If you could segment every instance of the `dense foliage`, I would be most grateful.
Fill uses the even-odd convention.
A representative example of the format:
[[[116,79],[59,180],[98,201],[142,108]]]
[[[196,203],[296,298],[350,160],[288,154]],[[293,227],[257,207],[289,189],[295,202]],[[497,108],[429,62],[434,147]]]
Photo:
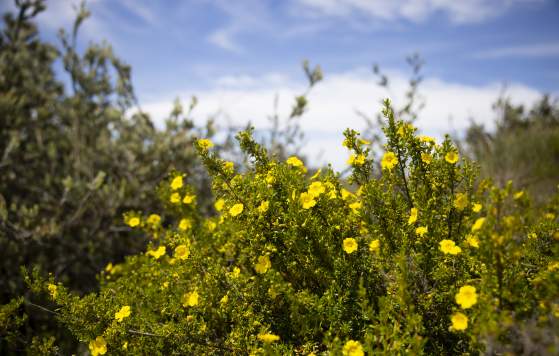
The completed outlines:
[[[46,281],[34,275],[28,279],[35,292],[48,294],[57,305],[55,317],[95,355],[106,354],[296,353],[305,354],[422,354],[495,353],[556,354],[559,349],[559,252],[558,197],[553,198],[541,211],[533,208],[527,192],[514,190],[511,182],[501,189],[484,180],[476,185],[476,165],[460,156],[448,138],[439,144],[431,137],[417,135],[413,125],[396,119],[387,100],[384,111],[386,119],[386,151],[380,162],[372,162],[367,142],[354,131],[346,130],[343,145],[349,149],[353,188],[344,187],[339,176],[329,168],[311,176],[297,156],[281,162],[269,157],[265,149],[254,141],[249,130],[238,134],[241,149],[253,160],[250,168],[241,173],[215,153],[208,139],[197,140],[196,147],[212,179],[217,216],[203,219],[197,208],[194,187],[185,184],[190,176],[177,172],[161,183],[157,190],[167,212],[174,214],[175,220],[161,219],[157,211],[128,211],[123,220],[152,238],[146,253],[127,257],[124,263],[107,265],[100,275],[101,291],[82,297],[74,294],[52,277]]]
[[[61,32],[61,49],[39,38],[33,19],[43,8],[43,1],[19,1],[19,14],[6,14],[0,38],[0,271],[0,304],[8,303],[12,298],[27,294],[20,273],[20,266],[38,265],[80,293],[97,289],[96,273],[109,261],[119,261],[126,255],[143,250],[147,241],[126,226],[119,217],[124,211],[159,206],[153,187],[173,169],[191,173],[203,202],[209,194],[209,184],[192,146],[193,136],[211,134],[211,130],[195,129],[178,103],[168,121],[165,130],[156,130],[148,117],[141,113],[127,117],[135,101],[130,80],[130,68],[117,59],[108,45],[91,45],[81,55],[76,48],[76,38],[79,25],[88,15],[82,7],[71,35]],[[15,324],[21,333],[18,338],[8,338],[6,333],[0,330],[0,354],[9,342],[16,350],[31,342],[31,336],[53,331],[51,323],[44,323],[36,308],[27,304],[9,304],[13,312],[32,316]],[[60,63],[64,72],[54,70]]]

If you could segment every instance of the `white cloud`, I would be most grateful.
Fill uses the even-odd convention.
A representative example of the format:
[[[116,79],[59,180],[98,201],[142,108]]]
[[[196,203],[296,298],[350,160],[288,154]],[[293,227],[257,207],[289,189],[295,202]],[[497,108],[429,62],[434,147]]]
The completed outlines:
[[[559,57],[559,43],[542,43],[540,44],[533,44],[500,48],[477,52],[473,57],[479,59],[495,59],[515,57],[528,57],[532,58],[541,57]]]
[[[394,0],[387,1],[383,0],[293,0],[296,7],[305,8],[309,11],[322,13],[323,15],[339,17],[349,17],[356,14],[386,21],[405,19],[414,22],[421,22],[432,16],[442,13],[448,17],[452,23],[460,24],[480,22],[504,13],[513,5],[523,2],[542,2],[538,0],[494,0],[490,1],[482,0]]]
[[[330,162],[338,169],[343,169],[348,153],[339,146],[343,139],[342,132],[347,127],[358,129],[364,128],[364,120],[355,112],[358,110],[373,116],[381,110],[380,100],[389,96],[396,106],[402,102],[408,79],[402,72],[392,71],[388,73],[391,79],[392,92],[388,93],[375,85],[374,77],[365,69],[360,68],[347,72],[328,75],[309,95],[310,106],[308,111],[301,120],[301,125],[308,139],[304,152],[313,159],[319,152],[323,152],[323,162]],[[277,76],[274,74],[261,77],[239,76],[237,81],[226,77],[222,80],[225,86],[216,85],[212,90],[197,90],[193,88],[183,91],[179,96],[186,99],[195,93],[199,100],[199,105],[194,114],[200,120],[199,125],[207,117],[222,112],[232,123],[241,126],[250,120],[259,129],[269,128],[270,124],[267,118],[273,113],[274,97],[279,96],[278,113],[284,117],[290,113],[293,97],[303,92],[306,88],[302,82],[289,81],[284,78],[277,84],[254,86],[254,83],[267,83],[263,78]],[[501,93],[503,86],[497,82],[479,86],[447,82],[435,78],[426,80],[422,85],[421,92],[428,102],[417,123],[423,133],[441,137],[446,133],[454,131],[462,131],[469,126],[470,120],[491,127],[494,116],[492,105]],[[507,85],[506,93],[514,103],[529,105],[537,100],[541,94],[538,90],[519,84]],[[176,94],[172,94],[155,101],[146,103],[142,108],[151,113],[160,127],[164,118],[171,111],[172,101]]]
[[[214,32],[208,37],[208,41],[213,44],[221,48],[222,49],[237,53],[241,53],[242,51],[240,46],[234,41],[234,37],[238,31],[235,27],[229,27],[227,28],[223,28],[218,30]]]

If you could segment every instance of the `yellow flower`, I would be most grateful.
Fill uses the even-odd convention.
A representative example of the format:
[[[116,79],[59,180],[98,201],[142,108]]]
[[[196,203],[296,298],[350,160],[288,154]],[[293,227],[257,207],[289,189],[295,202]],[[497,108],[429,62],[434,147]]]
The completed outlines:
[[[183,199],[182,201],[183,203],[188,205],[189,204],[193,203],[195,200],[196,196],[194,195],[186,195]]]
[[[116,313],[115,314],[115,319],[118,321],[123,321],[124,318],[129,317],[131,313],[131,309],[130,306],[124,306]]]
[[[128,219],[127,224],[131,227],[135,227],[139,225],[140,223],[140,218],[138,217],[132,217]]]
[[[223,305],[227,304],[227,303],[229,299],[228,294],[227,294],[223,296],[220,301],[220,304]]]
[[[106,272],[110,273],[113,269],[113,264],[110,262],[106,265],[105,270]]]
[[[207,220],[206,222],[206,226],[209,232],[213,232],[217,226],[217,224],[213,221]]]
[[[467,195],[463,193],[457,193],[454,202],[454,206],[457,210],[461,211],[465,209],[468,205],[469,201]]]
[[[421,153],[421,160],[426,164],[430,164],[432,161],[432,156],[428,153]]]
[[[157,225],[160,223],[161,219],[161,217],[157,214],[151,214],[147,219],[147,223],[151,225]]]
[[[354,238],[347,238],[343,240],[343,249],[346,253],[350,254],[356,251],[358,247],[358,243],[357,242]]]
[[[258,211],[262,214],[266,213],[268,211],[269,207],[269,202],[267,201],[263,201],[258,208]]]
[[[456,303],[460,305],[463,309],[465,309],[469,308],[477,303],[477,299],[476,288],[472,286],[467,285],[460,288],[458,293],[455,296]]]
[[[360,138],[359,137],[358,141],[360,144],[365,145],[370,145],[371,143],[370,141]]]
[[[343,200],[347,200],[349,198],[353,196],[353,194],[344,188],[342,188],[341,191],[341,195]]]
[[[379,239],[373,239],[369,244],[369,251],[372,252],[378,252],[380,249],[380,243]]]
[[[234,267],[233,270],[230,275],[231,275],[232,278],[237,278],[241,275],[240,274],[241,271],[239,267]]]
[[[244,205],[241,203],[237,203],[230,208],[229,212],[231,216],[235,217],[242,213],[244,208]]]
[[[234,173],[234,163],[229,161],[225,161],[227,162],[224,162],[224,170],[229,173]]]
[[[384,154],[382,159],[381,161],[381,165],[382,169],[386,169],[391,170],[398,162],[396,155],[392,152],[389,151]]]
[[[466,237],[466,243],[470,246],[475,248],[479,248],[479,240],[476,236],[468,235]]]
[[[422,135],[418,137],[420,141],[420,142],[429,143],[435,143],[435,139],[432,137],[424,135]]]
[[[155,250],[151,250],[146,253],[146,254],[151,256],[155,258],[156,259],[158,259],[164,255],[165,255],[166,251],[166,247],[164,246],[158,246],[160,247]]]
[[[347,162],[348,165],[352,165],[359,166],[364,164],[365,162],[365,156],[362,154],[357,155],[355,154],[351,154]]]
[[[520,191],[516,193],[513,196],[514,200],[518,200],[521,199],[524,195],[524,191]]]
[[[191,292],[190,292],[183,295],[182,300],[184,308],[185,307],[193,307],[198,305],[199,303],[199,295],[197,291],[196,290]]]
[[[451,329],[457,331],[462,331],[467,329],[468,323],[468,317],[462,313],[460,312],[456,312],[456,313],[452,315],[451,320],[452,324]]]
[[[197,142],[198,147],[199,147],[203,150],[207,150],[215,145],[208,139],[199,139]]]
[[[476,203],[474,203],[472,209],[472,211],[476,213],[480,212],[482,208],[482,204]]]
[[[362,206],[362,203],[360,202],[355,202],[351,204],[349,204],[350,209],[352,209],[352,212],[356,214],[358,213]]]
[[[47,288],[49,292],[49,293],[53,299],[56,298],[57,294],[57,285],[50,283],[52,284],[48,284]]]
[[[301,193],[301,194],[299,199],[300,203],[304,209],[309,209],[314,206],[316,205],[316,200],[314,200],[314,196],[312,194],[305,192]]]
[[[472,232],[475,232],[480,230],[484,224],[485,220],[484,216],[476,220],[471,229]]]
[[[460,253],[461,252],[461,248],[455,245],[455,242],[451,240],[445,239],[440,242],[440,249],[443,253],[447,254],[456,255]]]
[[[265,256],[259,256],[257,260],[258,261],[255,265],[255,271],[260,274],[266,273],[269,268],[271,268],[271,262],[268,256],[264,255]]]
[[[318,197],[325,192],[326,189],[324,185],[320,182],[312,182],[308,189],[308,193],[312,195],[314,197]]]
[[[410,225],[416,222],[417,220],[418,213],[418,209],[416,208],[411,208],[410,213],[410,215],[408,221],[408,225]]]
[[[450,151],[445,155],[445,159],[448,163],[453,164],[457,163],[459,159],[459,155],[455,152],[454,151]]]
[[[179,259],[182,260],[188,259],[190,252],[189,247],[183,244],[178,246],[177,246],[174,251],[174,257]]]
[[[257,336],[258,339],[263,342],[269,344],[279,340],[280,338],[280,337],[274,334],[268,333],[262,333]]]
[[[174,192],[176,193],[171,194],[170,198],[170,202],[174,204],[176,204],[180,203],[181,197],[180,199],[180,194],[178,192]]]
[[[297,167],[302,167],[304,166],[302,161],[298,158],[295,156],[290,156],[286,161],[286,163],[292,166]]]
[[[345,356],[364,356],[364,351],[362,346],[360,342],[358,341],[351,340],[347,341],[343,348],[342,353]]]
[[[178,227],[180,230],[185,231],[191,228],[192,227],[192,223],[191,220],[187,218],[184,218],[180,220]]]
[[[275,182],[275,177],[270,173],[272,172],[269,172],[266,177],[266,183],[271,185],[272,184]]]
[[[321,169],[318,169],[313,176],[310,177],[310,181],[311,180],[317,179],[320,175],[321,173]]]
[[[107,347],[106,342],[102,336],[98,336],[95,340],[91,340],[89,343],[89,349],[90,351],[92,356],[102,355],[106,354],[107,350]]]
[[[172,190],[176,190],[181,188],[183,185],[183,177],[180,175],[179,175],[174,178],[173,179],[170,185]]]
[[[222,211],[225,203],[224,199],[220,198],[215,202],[214,206],[217,212]]]
[[[421,227],[417,227],[415,233],[421,237],[422,237],[428,232],[428,228],[424,226],[419,226]]]
[[[122,346],[123,351],[124,350],[127,350],[128,346],[128,342],[126,341],[125,341]]]

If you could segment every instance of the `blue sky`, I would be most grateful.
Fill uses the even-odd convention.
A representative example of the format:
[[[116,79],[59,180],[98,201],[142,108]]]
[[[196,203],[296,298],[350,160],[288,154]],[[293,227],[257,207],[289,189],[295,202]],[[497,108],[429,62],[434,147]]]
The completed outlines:
[[[309,141],[305,153],[316,156],[321,151],[339,167],[346,158],[329,147],[341,140],[341,131],[347,126],[358,128],[363,125],[355,110],[373,114],[379,110],[379,99],[388,95],[395,101],[401,100],[409,70],[405,63],[405,56],[418,51],[426,61],[423,92],[427,105],[418,124],[424,132],[439,136],[448,131],[460,131],[472,120],[489,124],[492,118],[491,105],[505,86],[513,101],[529,105],[542,93],[559,94],[559,2],[552,0],[277,0],[171,0],[161,1],[139,0],[89,0],[88,5],[92,13],[81,34],[82,46],[91,41],[108,40],[123,60],[132,65],[135,88],[144,107],[160,121],[170,109],[172,100],[177,96],[186,101],[192,95],[198,95],[200,106],[196,113],[201,121],[211,114],[234,123],[251,121],[260,127],[267,127],[266,116],[272,112],[275,94],[280,96],[280,113],[288,113],[292,96],[304,91],[304,79],[300,64],[305,58],[322,67],[326,79],[311,94],[311,108],[302,122]],[[57,29],[71,25],[74,0],[48,0],[49,10],[38,18],[46,37],[54,40]],[[379,63],[393,78],[392,91],[386,92],[377,87],[370,70],[372,63]],[[0,7],[5,10],[7,6],[5,1]]]

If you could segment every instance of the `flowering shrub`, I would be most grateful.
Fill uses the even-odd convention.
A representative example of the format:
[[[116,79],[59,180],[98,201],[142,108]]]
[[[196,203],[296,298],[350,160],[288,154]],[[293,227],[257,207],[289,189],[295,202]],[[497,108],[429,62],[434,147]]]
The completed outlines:
[[[212,151],[211,142],[201,138],[195,146],[213,181],[216,216],[205,218],[198,212],[194,189],[187,184],[189,177],[176,171],[156,189],[172,221],[162,219],[153,211],[126,213],[124,222],[152,238],[145,254],[129,256],[123,264],[109,265],[100,274],[100,292],[80,297],[52,279],[27,278],[34,291],[47,293],[58,306],[56,318],[95,355],[112,354],[317,354],[325,353],[349,355],[378,354],[443,354],[508,352],[534,354],[559,353],[559,227],[557,220],[559,197],[552,198],[542,211],[532,208],[527,194],[514,191],[511,183],[500,189],[487,181],[476,181],[476,164],[462,158],[448,137],[439,145],[431,137],[417,136],[414,126],[396,119],[387,100],[383,112],[387,120],[385,153],[379,164],[373,161],[368,143],[355,131],[346,129],[344,142],[353,171],[346,181],[331,169],[308,172],[301,160],[293,156],[283,163],[269,157],[265,148],[255,142],[249,130],[237,134],[241,149],[250,157],[251,166],[242,173]]]

